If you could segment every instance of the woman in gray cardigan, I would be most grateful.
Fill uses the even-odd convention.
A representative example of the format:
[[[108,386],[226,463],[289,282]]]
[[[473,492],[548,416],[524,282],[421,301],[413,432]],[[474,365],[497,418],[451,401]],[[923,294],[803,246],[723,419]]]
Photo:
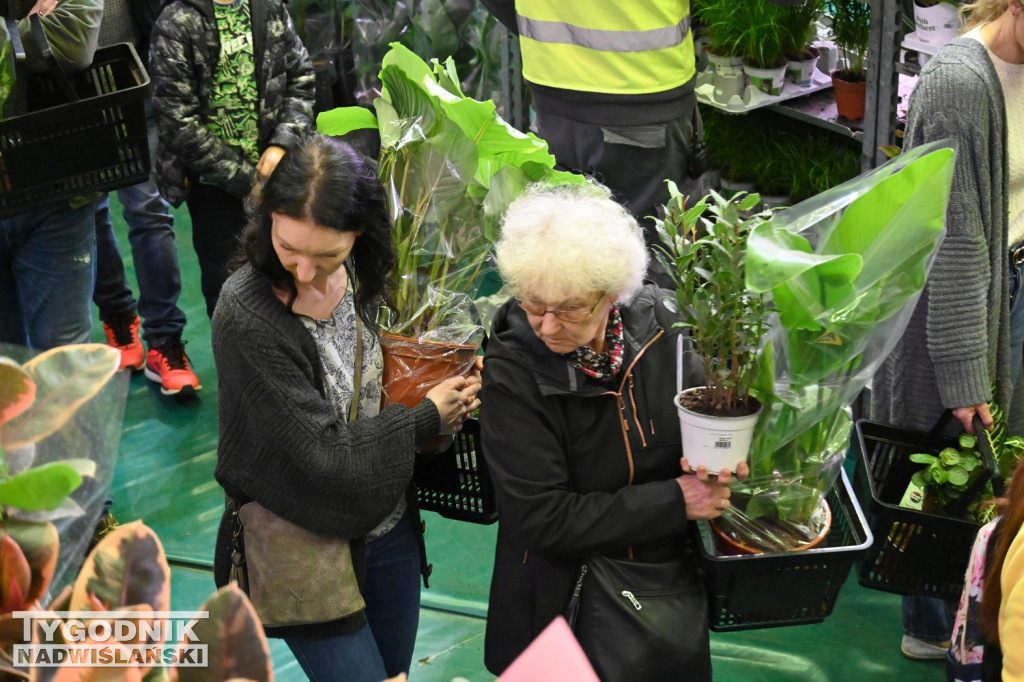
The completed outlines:
[[[989,428],[992,421],[988,403],[993,400],[1009,415],[1010,430],[1019,434],[1024,402],[1014,391],[1024,350],[1024,303],[1018,293],[1022,281],[1020,248],[1024,243],[1024,116],[1020,105],[1024,81],[1024,17],[1020,0],[981,0],[964,8],[968,18],[967,33],[944,46],[925,66],[909,101],[906,147],[946,138],[955,139],[958,149],[947,218],[947,235],[937,254],[929,279],[905,334],[874,379],[870,406],[873,420],[928,431],[946,409],[951,409],[967,431],[973,432],[972,420],[976,413]],[[941,600],[905,596],[903,654],[914,659],[944,657],[951,631],[950,608]]]
[[[215,579],[225,583],[232,550],[232,510],[250,501],[308,532],[349,542],[364,611],[325,614],[266,628],[268,636],[283,637],[309,679],[374,682],[409,671],[418,621],[420,553],[415,504],[404,497],[412,476],[415,445],[432,442],[438,434],[452,434],[478,405],[479,375],[451,378],[434,387],[418,405],[381,407],[383,362],[373,314],[388,290],[387,274],[394,259],[381,187],[369,165],[349,145],[318,135],[300,142],[286,153],[262,188],[251,224],[245,234],[246,264],[225,283],[212,323],[212,341],[218,376],[220,430],[215,475],[228,497],[215,552]],[[298,579],[282,578],[282,592],[310,596],[314,585],[335,585],[342,566],[314,569],[307,563]],[[289,557],[280,557],[282,568],[287,570]]]

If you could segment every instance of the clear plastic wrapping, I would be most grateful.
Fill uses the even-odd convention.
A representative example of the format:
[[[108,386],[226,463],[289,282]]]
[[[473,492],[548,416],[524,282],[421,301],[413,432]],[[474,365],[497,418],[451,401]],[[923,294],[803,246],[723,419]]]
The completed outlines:
[[[945,231],[945,215],[952,175],[954,150],[941,141],[909,150],[878,168],[777,214],[753,231],[747,243],[747,287],[768,294],[773,310],[759,355],[759,376],[754,393],[765,407],[754,434],[749,460],[751,471],[748,481],[734,484],[734,502],[718,524],[746,544],[769,550],[787,549],[821,533],[823,498],[835,481],[847,450],[852,426],[850,406],[900,338],[912,314]]]

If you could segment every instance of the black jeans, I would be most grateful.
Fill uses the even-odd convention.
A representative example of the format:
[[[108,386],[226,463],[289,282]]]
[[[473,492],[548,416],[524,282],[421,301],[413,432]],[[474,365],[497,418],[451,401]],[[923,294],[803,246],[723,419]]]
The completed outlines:
[[[221,288],[242,254],[240,236],[247,223],[243,201],[214,186],[201,184],[197,182],[192,187],[186,203],[192,220],[193,245],[198,258],[201,272],[201,288],[206,304],[208,316],[212,318]]]

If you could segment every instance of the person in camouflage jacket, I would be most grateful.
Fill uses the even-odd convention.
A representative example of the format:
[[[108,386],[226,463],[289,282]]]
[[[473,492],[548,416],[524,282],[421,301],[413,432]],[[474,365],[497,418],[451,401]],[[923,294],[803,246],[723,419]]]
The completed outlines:
[[[313,128],[315,77],[311,61],[281,0],[248,0],[255,85],[259,161],[254,163],[241,149],[228,143],[210,128],[211,98],[223,46],[212,0],[171,0],[164,8],[154,28],[150,51],[150,72],[154,87],[153,101],[159,137],[156,164],[158,185],[164,197],[175,207],[186,201],[193,221],[193,239],[201,267],[203,292],[210,316],[236,253],[238,236],[246,223],[244,202],[261,176],[268,176],[282,154]]]

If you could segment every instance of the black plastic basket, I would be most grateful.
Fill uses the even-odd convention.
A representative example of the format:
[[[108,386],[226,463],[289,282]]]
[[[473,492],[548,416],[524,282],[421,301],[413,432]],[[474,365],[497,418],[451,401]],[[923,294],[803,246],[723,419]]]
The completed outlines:
[[[716,553],[714,535],[707,522],[699,522],[698,556],[708,597],[710,629],[721,632],[804,624],[821,622],[832,613],[839,591],[849,574],[852,564],[863,555],[872,542],[872,536],[845,472],[841,470],[839,478],[825,496],[832,512],[832,527],[821,546],[803,551],[727,556]]]
[[[29,112],[0,121],[0,217],[9,217],[88,192],[110,190],[135,184],[147,178],[150,169],[144,101],[148,90],[149,78],[132,45],[124,43],[96,50],[92,66],[69,79],[79,101],[70,103],[58,76],[51,74],[36,74],[27,79]]]
[[[479,425],[477,419],[469,419],[455,437],[451,447],[440,453],[429,454],[419,453],[416,458],[414,476],[417,492],[417,499],[420,509],[432,511],[451,519],[481,524],[491,524],[497,520],[497,512],[493,490],[480,444]]]
[[[932,434],[861,420],[856,423],[856,439],[854,444],[860,459],[855,478],[859,490],[870,496],[870,503],[867,509],[870,526],[877,540],[861,564],[858,579],[865,587],[907,595],[925,595],[957,601],[961,594],[971,549],[980,524],[957,518],[936,515],[899,505],[914,473],[924,466],[909,460],[910,455],[916,453],[936,454],[944,447],[957,445],[956,439],[940,438]],[[983,447],[989,442],[983,438],[978,441],[989,462],[981,484],[990,476],[997,476],[998,472],[990,452]]]

